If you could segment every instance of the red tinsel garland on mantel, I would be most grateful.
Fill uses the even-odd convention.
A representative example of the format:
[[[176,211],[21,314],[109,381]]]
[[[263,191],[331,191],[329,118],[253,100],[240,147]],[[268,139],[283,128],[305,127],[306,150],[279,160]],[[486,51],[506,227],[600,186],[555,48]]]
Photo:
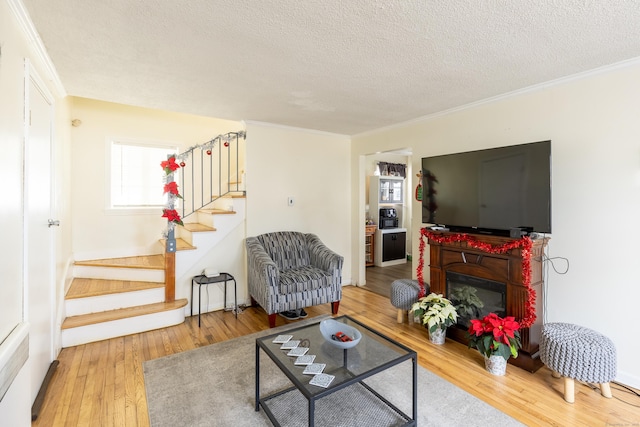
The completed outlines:
[[[494,254],[502,254],[512,249],[521,248],[522,258],[522,278],[523,286],[526,288],[528,297],[525,303],[525,317],[520,321],[521,327],[530,327],[536,320],[535,308],[536,292],[531,286],[531,252],[533,244],[532,240],[528,236],[499,245],[481,242],[476,238],[467,234],[455,234],[445,235],[434,233],[426,228],[422,228],[420,234],[421,236],[419,246],[419,260],[417,270],[417,277],[420,288],[419,297],[425,296],[426,291],[424,285],[424,251],[426,243],[426,238],[441,244],[444,243],[465,242],[470,247]]]

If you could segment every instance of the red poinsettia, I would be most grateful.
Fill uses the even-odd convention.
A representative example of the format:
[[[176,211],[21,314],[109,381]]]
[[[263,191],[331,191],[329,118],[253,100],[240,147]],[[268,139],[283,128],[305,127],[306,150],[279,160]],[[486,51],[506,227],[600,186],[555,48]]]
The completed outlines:
[[[176,210],[174,209],[163,209],[163,213],[162,217],[166,217],[168,221],[173,222],[180,225],[183,225],[183,223],[180,216]]]
[[[489,357],[495,354],[507,359],[511,356],[517,357],[517,351],[521,346],[519,330],[520,325],[511,315],[503,318],[494,313],[490,313],[482,319],[472,319],[468,330],[469,338],[469,346],[478,349],[484,356]]]
[[[182,197],[179,193],[178,186],[176,182],[170,182],[164,185],[164,194],[169,193],[170,193],[178,197],[178,198],[182,198]]]
[[[167,160],[161,162],[161,166],[164,170],[167,175],[168,175],[178,169],[181,166],[175,161],[175,157],[171,157]]]

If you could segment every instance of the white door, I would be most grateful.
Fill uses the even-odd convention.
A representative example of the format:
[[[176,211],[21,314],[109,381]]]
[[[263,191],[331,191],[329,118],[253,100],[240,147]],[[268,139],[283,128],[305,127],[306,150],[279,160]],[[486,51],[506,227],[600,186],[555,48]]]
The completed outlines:
[[[35,399],[48,369],[55,356],[53,348],[54,302],[54,233],[56,228],[47,225],[52,213],[52,143],[53,99],[27,63],[26,68],[26,88],[25,135],[25,258],[26,318],[30,325],[29,352],[29,360],[31,376],[31,402]]]

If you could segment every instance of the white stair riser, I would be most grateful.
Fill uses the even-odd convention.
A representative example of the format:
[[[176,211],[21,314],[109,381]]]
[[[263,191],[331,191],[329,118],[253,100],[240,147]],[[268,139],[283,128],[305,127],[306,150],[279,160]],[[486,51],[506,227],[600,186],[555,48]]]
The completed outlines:
[[[159,270],[124,268],[100,267],[92,266],[76,265],[74,268],[74,277],[83,278],[105,279],[138,281],[153,282],[160,282],[164,283],[164,270]]]
[[[68,317],[123,308],[150,304],[164,301],[164,287],[158,288],[104,295],[83,298],[69,299],[65,300],[66,314]]]
[[[181,227],[176,227],[178,231],[175,238],[180,238],[184,240],[193,246],[197,247],[198,236],[203,236],[206,238],[212,234],[217,232],[216,230],[208,231],[202,231],[192,232],[185,229]]]
[[[184,308],[180,307],[173,310],[150,314],[107,322],[62,330],[62,347],[69,347],[103,340],[138,333],[166,327],[176,325],[184,322]]]

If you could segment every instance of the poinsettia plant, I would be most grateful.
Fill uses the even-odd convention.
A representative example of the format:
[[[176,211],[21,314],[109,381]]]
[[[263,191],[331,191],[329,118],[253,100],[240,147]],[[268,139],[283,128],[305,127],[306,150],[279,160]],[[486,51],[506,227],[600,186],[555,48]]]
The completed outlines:
[[[444,329],[457,323],[457,312],[455,308],[447,298],[444,298],[442,294],[431,293],[421,298],[412,306],[411,311],[422,319],[422,323],[426,326],[430,333],[434,332],[438,329]]]
[[[163,209],[163,213],[162,217],[168,218],[167,219],[167,220],[176,224],[183,225],[183,223],[180,216],[176,210],[174,209]]]
[[[182,197],[179,193],[177,182],[173,181],[172,182],[166,183],[164,186],[164,194],[169,193],[175,196],[175,197],[182,198]]]
[[[172,173],[177,170],[180,166],[176,161],[175,156],[174,158],[173,156],[168,158],[168,160],[164,161],[161,162],[161,166],[165,172],[166,176]]]
[[[469,338],[469,347],[478,349],[484,356],[498,355],[507,360],[510,356],[517,357],[519,348],[521,348],[521,343],[519,331],[520,325],[511,315],[503,318],[494,313],[490,313],[481,319],[472,319],[468,330]]]

